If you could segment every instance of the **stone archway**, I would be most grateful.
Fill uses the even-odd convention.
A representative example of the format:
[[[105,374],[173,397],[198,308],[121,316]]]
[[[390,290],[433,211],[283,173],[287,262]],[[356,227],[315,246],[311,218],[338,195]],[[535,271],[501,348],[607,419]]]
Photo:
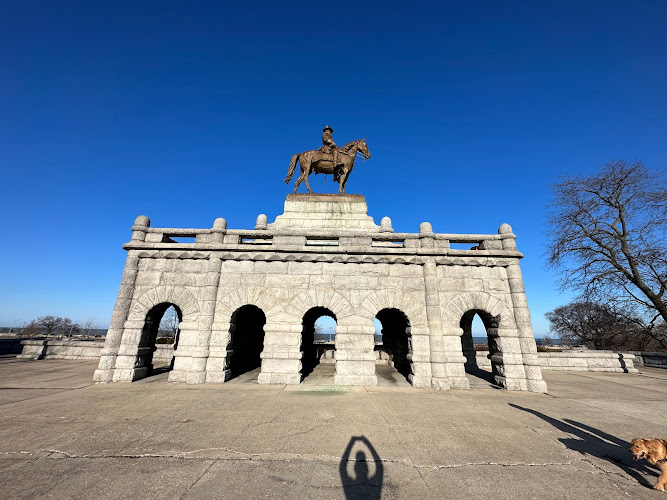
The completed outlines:
[[[453,298],[442,308],[443,330],[451,333],[447,342],[450,346],[459,345],[460,354],[465,355],[468,351],[468,356],[461,356],[465,364],[471,365],[470,352],[469,346],[463,347],[468,341],[461,338],[464,334],[467,323],[472,320],[475,314],[479,314],[485,325],[488,339],[492,369],[492,377],[495,384],[511,390],[527,390],[527,384],[518,332],[512,312],[502,300],[484,292],[462,294]]]
[[[179,338],[183,339],[187,335],[195,337],[198,330],[197,320],[199,312],[198,301],[194,295],[182,287],[166,286],[158,286],[147,291],[137,299],[129,313],[123,329],[119,350],[115,363],[113,381],[122,381],[129,382],[143,378],[152,370],[152,359],[155,348],[155,338],[160,319],[169,306],[174,306],[179,313]],[[170,373],[170,380],[177,367],[178,356],[175,350],[173,363],[174,369]]]
[[[471,310],[464,313],[460,321],[460,327],[463,332],[461,340],[463,354],[466,359],[465,364],[465,373],[478,379],[484,380],[495,385],[495,377],[501,375],[501,369],[498,363],[498,356],[501,352],[498,346],[498,325],[500,320],[499,316],[494,317],[482,310]],[[475,316],[479,317],[483,324],[486,333],[488,350],[487,358],[490,365],[491,371],[487,371],[487,361],[478,362],[478,356],[473,337],[473,321]]]
[[[323,307],[313,307],[304,314],[302,322],[301,347],[300,347],[302,355],[301,362],[301,377],[302,381],[306,379],[321,362],[322,362],[332,369],[335,362],[335,342],[330,339],[326,341],[317,337],[320,333],[316,331],[316,323],[322,317],[328,317],[336,321],[336,316],[330,309]],[[330,374],[333,376],[333,368]]]
[[[384,308],[377,313],[376,318],[381,324],[382,343],[376,346],[376,350],[381,355],[386,355],[388,365],[392,367],[407,380],[411,381],[413,375],[412,356],[412,349],[411,328],[409,319],[403,312],[395,308]],[[382,363],[382,359],[376,362],[376,373],[378,373],[378,367],[377,363]]]
[[[178,306],[169,302],[158,304],[149,310],[146,317],[139,344],[138,368],[145,367],[147,371],[143,377],[148,377],[152,375],[157,374],[154,368],[154,354],[157,350],[157,339],[159,331],[159,327],[162,319],[169,308],[174,307],[179,323],[182,323],[182,313]],[[176,330],[172,346],[173,351],[175,354],[179,339],[180,330]],[[167,366],[162,368],[158,372],[170,371],[173,367],[173,354]]]
[[[230,380],[251,371],[258,369],[261,365],[261,354],[263,350],[265,337],[264,328],[266,317],[263,311],[255,305],[244,305],[237,309],[231,316],[229,342],[227,349],[227,365],[225,373],[225,380]]]

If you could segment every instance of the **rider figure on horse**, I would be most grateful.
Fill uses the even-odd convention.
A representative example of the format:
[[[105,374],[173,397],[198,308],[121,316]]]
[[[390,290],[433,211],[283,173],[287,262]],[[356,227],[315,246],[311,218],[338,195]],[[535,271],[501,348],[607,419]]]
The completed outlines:
[[[332,137],[333,129],[327,124],[323,130],[322,139],[323,147],[322,145],[321,151],[325,153],[332,153],[334,182],[338,182],[338,178],[339,170],[335,167],[337,167],[339,162],[338,159],[339,158],[338,147],[334,141]]]

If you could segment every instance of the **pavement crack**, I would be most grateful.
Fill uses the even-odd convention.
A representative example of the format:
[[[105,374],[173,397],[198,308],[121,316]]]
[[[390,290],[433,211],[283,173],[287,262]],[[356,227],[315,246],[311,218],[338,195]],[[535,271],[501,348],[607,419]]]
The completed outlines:
[[[280,391],[276,392],[274,396],[255,416],[243,429],[229,445],[230,446],[234,444],[247,429],[251,427],[254,423],[260,416],[275,400],[284,390],[286,386],[284,384]],[[183,493],[178,500],[183,500],[188,493],[209,471],[225,452],[224,450],[216,457],[215,457],[202,473]]]
[[[512,467],[538,467],[561,466],[569,466],[581,460],[582,459],[576,459],[566,462],[548,462],[540,463],[530,462],[524,463],[520,462],[514,463],[490,462],[472,462],[457,464],[452,464],[437,466],[422,465],[417,467],[433,470],[452,469],[475,466],[489,466]]]
[[[627,496],[632,498],[632,495],[623,489],[617,480],[620,479],[629,482],[631,481],[621,473],[608,471],[594,463],[594,462],[586,457],[584,457],[580,460],[587,463],[593,467],[597,471],[601,474],[605,476],[611,481],[612,485]]]

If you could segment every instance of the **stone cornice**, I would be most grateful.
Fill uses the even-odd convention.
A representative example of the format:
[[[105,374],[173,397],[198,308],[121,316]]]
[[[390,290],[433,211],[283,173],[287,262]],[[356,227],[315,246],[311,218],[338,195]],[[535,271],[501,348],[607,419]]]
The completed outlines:
[[[407,264],[422,265],[427,261],[434,261],[439,265],[452,265],[494,267],[498,266],[505,267],[522,258],[522,253],[515,251],[471,251],[451,250],[447,253],[437,252],[416,252],[402,253],[370,252],[296,251],[269,249],[251,251],[217,248],[209,248],[185,249],[182,244],[177,246],[164,244],[142,246],[136,245],[125,245],[126,250],[134,250],[138,258],[165,259],[184,259],[205,260],[213,258],[219,258],[223,260],[267,262],[315,262],[332,263]]]

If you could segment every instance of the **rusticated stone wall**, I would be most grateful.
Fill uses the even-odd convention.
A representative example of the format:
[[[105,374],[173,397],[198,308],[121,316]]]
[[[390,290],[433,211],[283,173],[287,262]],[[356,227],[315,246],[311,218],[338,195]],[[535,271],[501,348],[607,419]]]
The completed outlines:
[[[474,312],[483,317],[494,352],[491,357],[495,382],[510,390],[546,391],[541,375],[519,264],[522,254],[516,250],[515,237],[509,224],[501,225],[497,234],[436,234],[429,223],[421,223],[418,233],[394,233],[387,216],[376,226],[368,215],[365,200],[361,195],[296,195],[287,196],[284,214],[269,224],[265,215],[259,215],[255,230],[228,230],[225,219],[217,219],[211,229],[179,229],[151,228],[149,218],[140,215],[132,228],[132,240],[124,246],[128,255],[114,312],[95,378],[97,382],[133,381],[151,373],[156,326],[167,307],[174,305],[180,314],[180,330],[169,381],[195,384],[226,382],[232,375],[235,356],[248,357],[252,347],[243,342],[244,318],[252,313],[264,323],[256,337],[262,362],[258,383],[297,384],[302,380],[308,349],[304,339],[308,311],[324,310],[336,320],[335,353],[335,383],[346,385],[373,385],[377,383],[373,319],[384,310],[402,326],[389,362],[406,365],[407,378],[415,387],[468,388],[462,339],[467,335],[466,319]],[[465,249],[451,248],[450,243],[466,243]],[[192,238],[190,243],[178,242],[173,238]]]

